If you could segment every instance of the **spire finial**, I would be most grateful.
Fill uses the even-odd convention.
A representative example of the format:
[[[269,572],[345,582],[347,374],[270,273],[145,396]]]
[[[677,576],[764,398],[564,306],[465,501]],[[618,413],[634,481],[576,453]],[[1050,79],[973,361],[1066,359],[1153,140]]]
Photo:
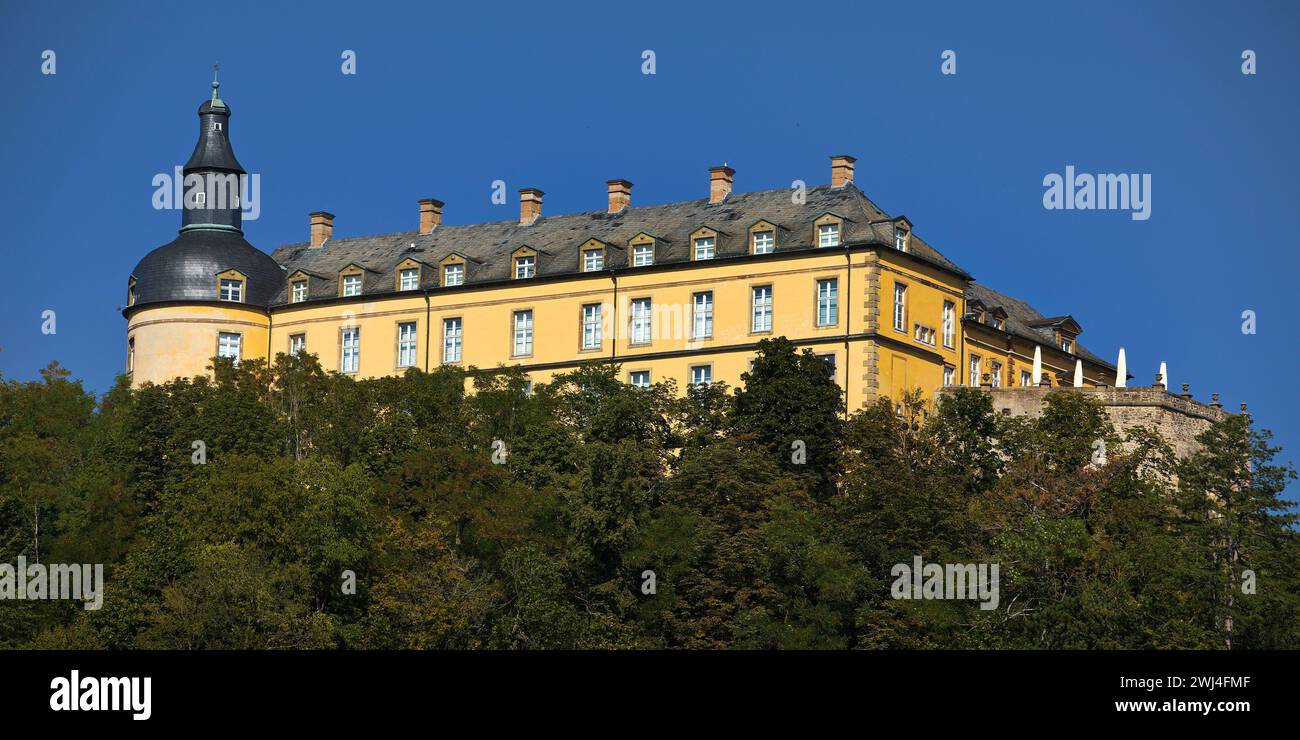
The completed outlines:
[[[218,92],[220,84],[218,80],[219,63],[213,63],[214,78],[211,84],[213,92],[212,93],[212,101],[215,103],[219,101]]]

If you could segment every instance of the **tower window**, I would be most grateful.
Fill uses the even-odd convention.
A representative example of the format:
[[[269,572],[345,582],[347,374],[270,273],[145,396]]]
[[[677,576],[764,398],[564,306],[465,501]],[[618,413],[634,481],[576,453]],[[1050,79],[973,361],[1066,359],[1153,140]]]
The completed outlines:
[[[237,365],[240,359],[241,353],[241,335],[237,333],[220,332],[218,338],[218,357],[229,358]]]
[[[222,279],[220,282],[220,300],[234,302],[242,302],[242,292],[243,282],[235,279]]]

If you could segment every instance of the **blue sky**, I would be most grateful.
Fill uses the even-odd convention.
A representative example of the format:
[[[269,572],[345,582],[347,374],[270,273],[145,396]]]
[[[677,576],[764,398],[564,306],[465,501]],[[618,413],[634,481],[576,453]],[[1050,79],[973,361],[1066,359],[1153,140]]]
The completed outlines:
[[[261,217],[244,225],[248,240],[265,250],[307,238],[309,211],[331,210],[338,237],[414,229],[420,196],[443,199],[447,224],[514,218],[518,187],[542,187],[549,214],[604,208],[606,179],[632,179],[635,205],[705,197],[708,166],[727,162],[741,191],[829,181],[828,154],[856,154],[858,184],[888,212],[908,214],[918,233],[983,282],[1052,314],[1070,313],[1083,324],[1082,342],[1107,359],[1124,345],[1136,384],[1151,384],[1160,361],[1200,399],[1217,390],[1229,409],[1244,401],[1295,461],[1300,444],[1294,216],[1300,196],[1297,131],[1300,5],[1288,2],[886,3],[495,3],[16,3],[0,7],[0,166],[7,269],[0,322],[0,374],[27,380],[56,358],[95,391],[105,391],[124,364],[125,280],[140,256],[175,237],[180,215],[151,208],[152,177],[186,161],[197,135],[196,107],[208,95],[212,62],[219,62],[235,148],[246,169],[261,175]],[[1049,211],[1042,208],[1043,177],[1071,165],[1081,172],[1150,173],[1152,217],[1138,222],[1122,211]],[[957,52],[957,75],[940,75],[940,54]],[[491,182],[506,181],[509,204],[491,204]],[[1258,75],[1241,74],[1241,53],[1257,53]],[[340,54],[356,51],[357,75],[342,75]],[[41,333],[41,313],[57,312],[57,334]],[[56,51],[56,75],[40,74],[45,49]],[[1256,311],[1257,334],[1242,334],[1242,311]],[[642,51],[656,52],[656,75],[642,75]]]

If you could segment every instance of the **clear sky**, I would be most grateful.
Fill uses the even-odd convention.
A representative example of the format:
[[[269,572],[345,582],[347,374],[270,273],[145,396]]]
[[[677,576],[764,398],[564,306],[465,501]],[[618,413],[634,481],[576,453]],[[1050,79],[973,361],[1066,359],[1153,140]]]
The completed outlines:
[[[197,137],[196,107],[210,94],[211,64],[219,62],[234,146],[245,169],[261,176],[261,217],[244,223],[247,239],[264,250],[307,239],[309,211],[332,210],[338,237],[415,229],[418,197],[443,199],[447,224],[515,218],[518,187],[543,188],[547,214],[604,208],[606,179],[630,178],[636,205],[705,197],[708,166],[728,163],[740,192],[828,182],[830,153],[858,155],[856,182],[887,212],[910,216],[917,233],[983,282],[1027,301],[1047,315],[1071,313],[1084,326],[1081,342],[1108,360],[1124,345],[1135,384],[1151,384],[1163,359],[1175,389],[1185,382],[1203,400],[1217,390],[1229,409],[1244,401],[1286,448],[1282,459],[1299,460],[1296,204],[1300,199],[1297,114],[1300,110],[1300,2],[1225,2],[555,3],[219,2],[0,2],[0,212],[4,219],[5,275],[0,316],[0,374],[30,380],[53,358],[101,393],[124,366],[126,277],[143,254],[175,237],[179,213],[152,209],[153,177],[185,162]],[[1080,172],[1151,174],[1151,218],[1134,221],[1126,211],[1048,211],[1043,206],[1043,178],[1071,164]],[[491,204],[492,181],[505,180],[510,202]],[[943,50],[956,51],[957,75],[940,74]],[[1242,52],[1256,53],[1257,75],[1242,75]],[[356,75],[341,73],[343,50],[356,52]],[[56,311],[57,334],[41,333],[45,310]],[[55,51],[55,75],[42,75],[42,53]],[[1241,331],[1246,309],[1257,313],[1257,333]],[[644,50],[655,53],[655,75],[642,74]]]

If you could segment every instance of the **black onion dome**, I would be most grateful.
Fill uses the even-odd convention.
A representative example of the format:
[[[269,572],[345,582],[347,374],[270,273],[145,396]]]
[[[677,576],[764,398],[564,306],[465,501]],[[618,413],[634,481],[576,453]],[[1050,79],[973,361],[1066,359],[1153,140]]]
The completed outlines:
[[[241,230],[242,223],[239,199],[223,201],[212,183],[213,178],[243,177],[245,173],[235,156],[229,138],[230,109],[217,95],[218,84],[214,79],[212,98],[201,105],[198,111],[200,122],[199,138],[192,156],[183,169],[187,182],[193,176],[202,181],[197,188],[208,196],[201,207],[182,207],[182,229],[175,240],[152,251],[139,262],[132,274],[135,281],[133,307],[164,302],[219,301],[218,273],[236,269],[246,277],[243,304],[266,308],[284,284],[283,270],[275,260],[246,241]]]
[[[283,270],[271,257],[247,242],[240,233],[221,230],[189,230],[181,233],[177,239],[150,252],[138,264],[132,274],[136,281],[134,306],[169,301],[218,301],[218,273],[233,269],[246,276],[244,304],[266,308],[283,285]]]

